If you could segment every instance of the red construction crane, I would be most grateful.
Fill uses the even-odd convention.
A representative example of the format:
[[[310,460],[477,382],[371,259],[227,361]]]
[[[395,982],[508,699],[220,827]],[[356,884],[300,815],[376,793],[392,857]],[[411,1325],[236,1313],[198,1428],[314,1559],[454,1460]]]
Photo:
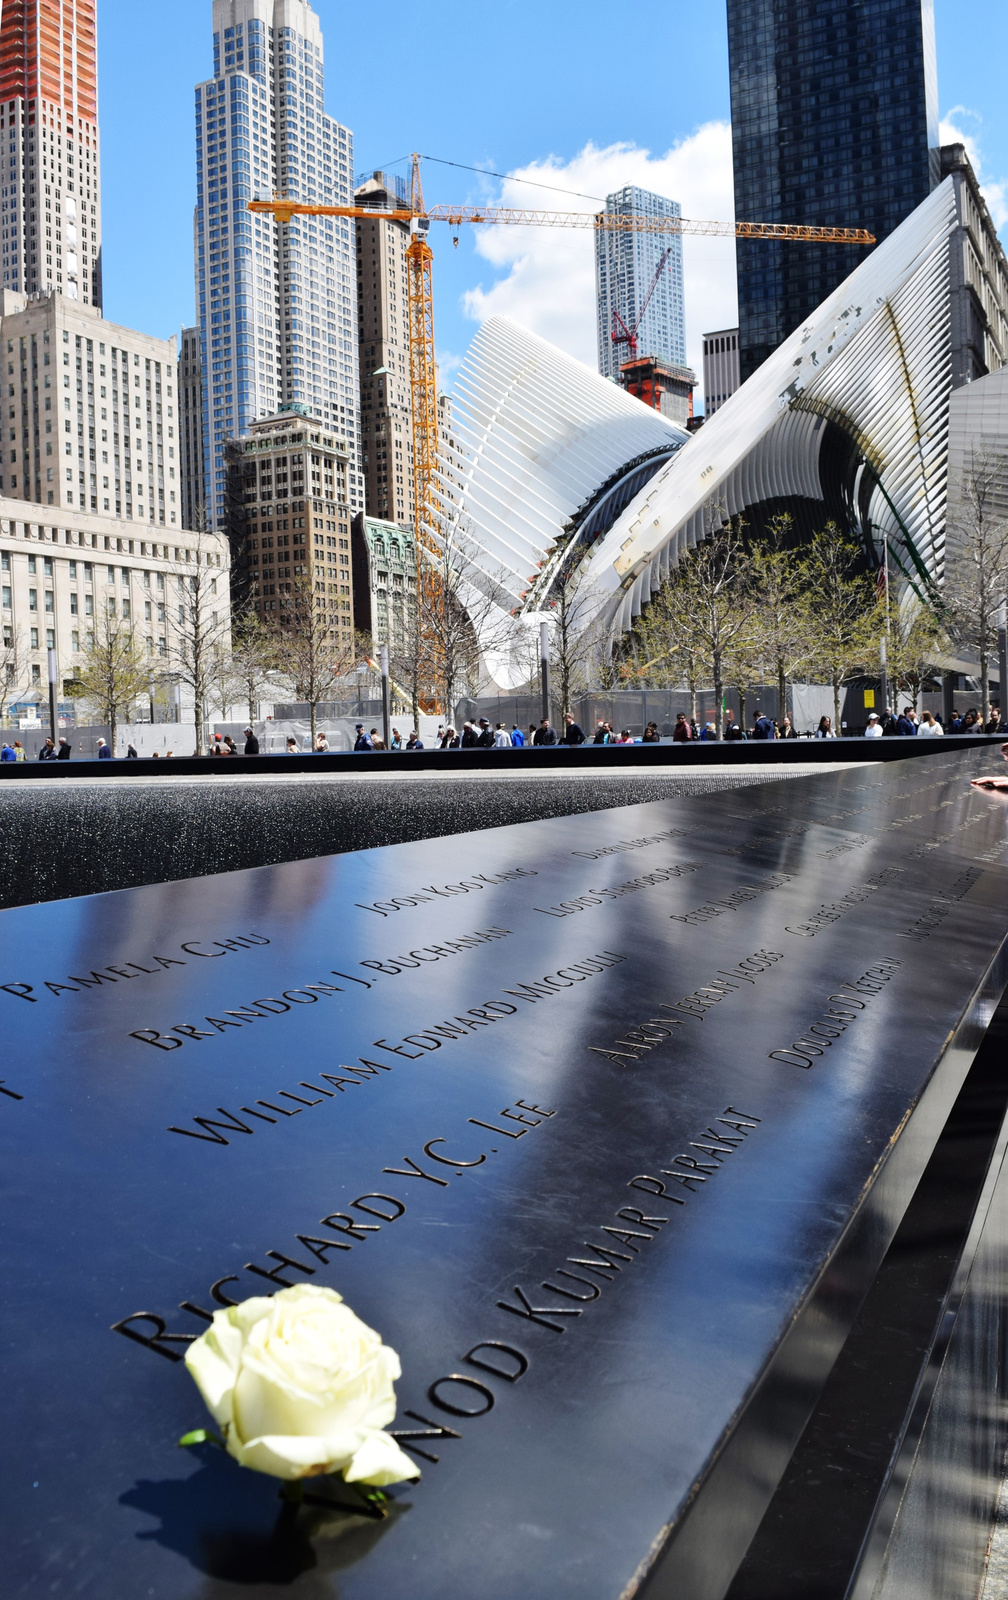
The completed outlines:
[[[663,253],[633,325],[632,329],[628,329],[619,312],[614,309],[611,337],[613,345],[627,344],[629,350],[629,359],[634,360],[637,355],[637,345],[636,336],[646,310],[655,292],[661,275],[674,247],[670,246]]]

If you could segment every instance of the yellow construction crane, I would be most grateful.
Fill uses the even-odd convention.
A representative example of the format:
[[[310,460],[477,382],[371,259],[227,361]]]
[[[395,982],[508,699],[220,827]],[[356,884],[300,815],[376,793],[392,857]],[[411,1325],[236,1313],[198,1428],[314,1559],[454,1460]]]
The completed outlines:
[[[356,219],[376,218],[409,226],[411,235],[407,251],[409,332],[414,484],[414,514],[418,604],[422,632],[440,593],[437,572],[437,547],[430,530],[435,524],[434,491],[438,452],[438,428],[433,321],[432,254],[427,237],[432,223],[492,225],[541,226],[608,231],[827,243],[873,244],[876,236],[862,229],[815,227],[741,221],[732,223],[573,211],[474,206],[425,205],[420,174],[420,155],[413,154],[410,207],[334,206],[305,203],[286,196],[249,202],[249,211],[271,214],[279,224],[288,224],[293,216],[317,216]],[[435,560],[423,560],[424,550]]]

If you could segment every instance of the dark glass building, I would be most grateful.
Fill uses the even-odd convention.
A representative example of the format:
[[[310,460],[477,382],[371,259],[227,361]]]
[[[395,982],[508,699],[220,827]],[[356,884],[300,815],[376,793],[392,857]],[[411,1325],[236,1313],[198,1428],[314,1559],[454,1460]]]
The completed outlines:
[[[925,198],[940,178],[933,0],[727,0],[736,218],[744,220],[867,228],[881,241]],[[871,247],[737,241],[741,371],[743,381],[853,271]]]

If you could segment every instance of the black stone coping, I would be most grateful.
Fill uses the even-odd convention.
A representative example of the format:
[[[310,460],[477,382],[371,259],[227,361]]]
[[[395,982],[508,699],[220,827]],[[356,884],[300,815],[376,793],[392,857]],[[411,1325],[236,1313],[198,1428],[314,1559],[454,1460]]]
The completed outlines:
[[[5,1600],[280,1600],[724,1600],[793,1470],[848,1465],[858,1447],[876,1452],[847,1493],[843,1549],[830,1529],[799,1600],[841,1596],[889,1456],[886,1439],[853,1432],[836,1405],[878,1392],[855,1373],[855,1395],[830,1376],[850,1334],[861,1363],[899,1342],[911,1367],[943,1285],[914,1271],[904,1254],[972,1209],[955,1125],[932,1163],[1008,978],[1008,814],[1004,798],[969,787],[1000,754],[941,747],[934,760],[873,764],[572,817],[4,912],[0,1145],[5,1201],[0,1270],[8,1287],[0,1361]],[[208,1445],[183,1454],[176,1441],[206,1416],[179,1358],[215,1309],[287,1283],[331,1286],[402,1358],[394,1428],[424,1470],[420,1484],[394,1487],[386,1523],[310,1506],[287,1516],[271,1479],[240,1469]],[[766,1547],[747,1593],[778,1600],[780,1561]],[[288,786],[187,784],[189,794],[282,792]],[[934,1504],[966,1494],[952,1464],[934,1482]],[[806,1552],[784,1537],[790,1572]]]
[[[7,870],[0,880],[0,909],[252,868],[681,796],[786,779],[817,765],[827,772],[838,761],[919,760],[988,745],[991,761],[1000,763],[996,738],[959,737],[920,742],[911,739],[755,742],[687,748],[687,758],[672,746],[375,754],[249,758],[0,764],[0,771],[23,781],[1,792],[0,807]]]

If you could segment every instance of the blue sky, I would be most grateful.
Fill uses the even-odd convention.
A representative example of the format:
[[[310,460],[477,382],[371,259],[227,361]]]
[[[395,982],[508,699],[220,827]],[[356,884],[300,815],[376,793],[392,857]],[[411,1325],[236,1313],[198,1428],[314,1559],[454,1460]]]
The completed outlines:
[[[380,8],[314,0],[326,38],[326,109],[353,130],[357,171],[390,162],[412,151],[597,194],[633,180],[680,199],[686,216],[730,216],[731,189],[726,37],[723,0],[607,0],[497,1],[496,5],[419,7],[388,0]],[[105,316],[163,337],[193,319],[192,210],[194,198],[193,85],[211,73],[211,0],[174,0],[170,6],[99,0]],[[482,315],[502,309],[583,358],[595,362],[590,232],[464,230],[457,250],[444,227],[435,234],[435,333],[447,384]],[[1004,0],[935,0],[941,115],[946,122],[973,141],[992,211],[1008,221],[1008,97],[1005,92],[1008,22]],[[731,243],[686,242],[686,297],[691,359],[697,362],[700,331],[730,323],[735,315]],[[427,199],[460,202],[502,197],[506,203],[590,207],[592,203],[426,163],[423,178]]]

